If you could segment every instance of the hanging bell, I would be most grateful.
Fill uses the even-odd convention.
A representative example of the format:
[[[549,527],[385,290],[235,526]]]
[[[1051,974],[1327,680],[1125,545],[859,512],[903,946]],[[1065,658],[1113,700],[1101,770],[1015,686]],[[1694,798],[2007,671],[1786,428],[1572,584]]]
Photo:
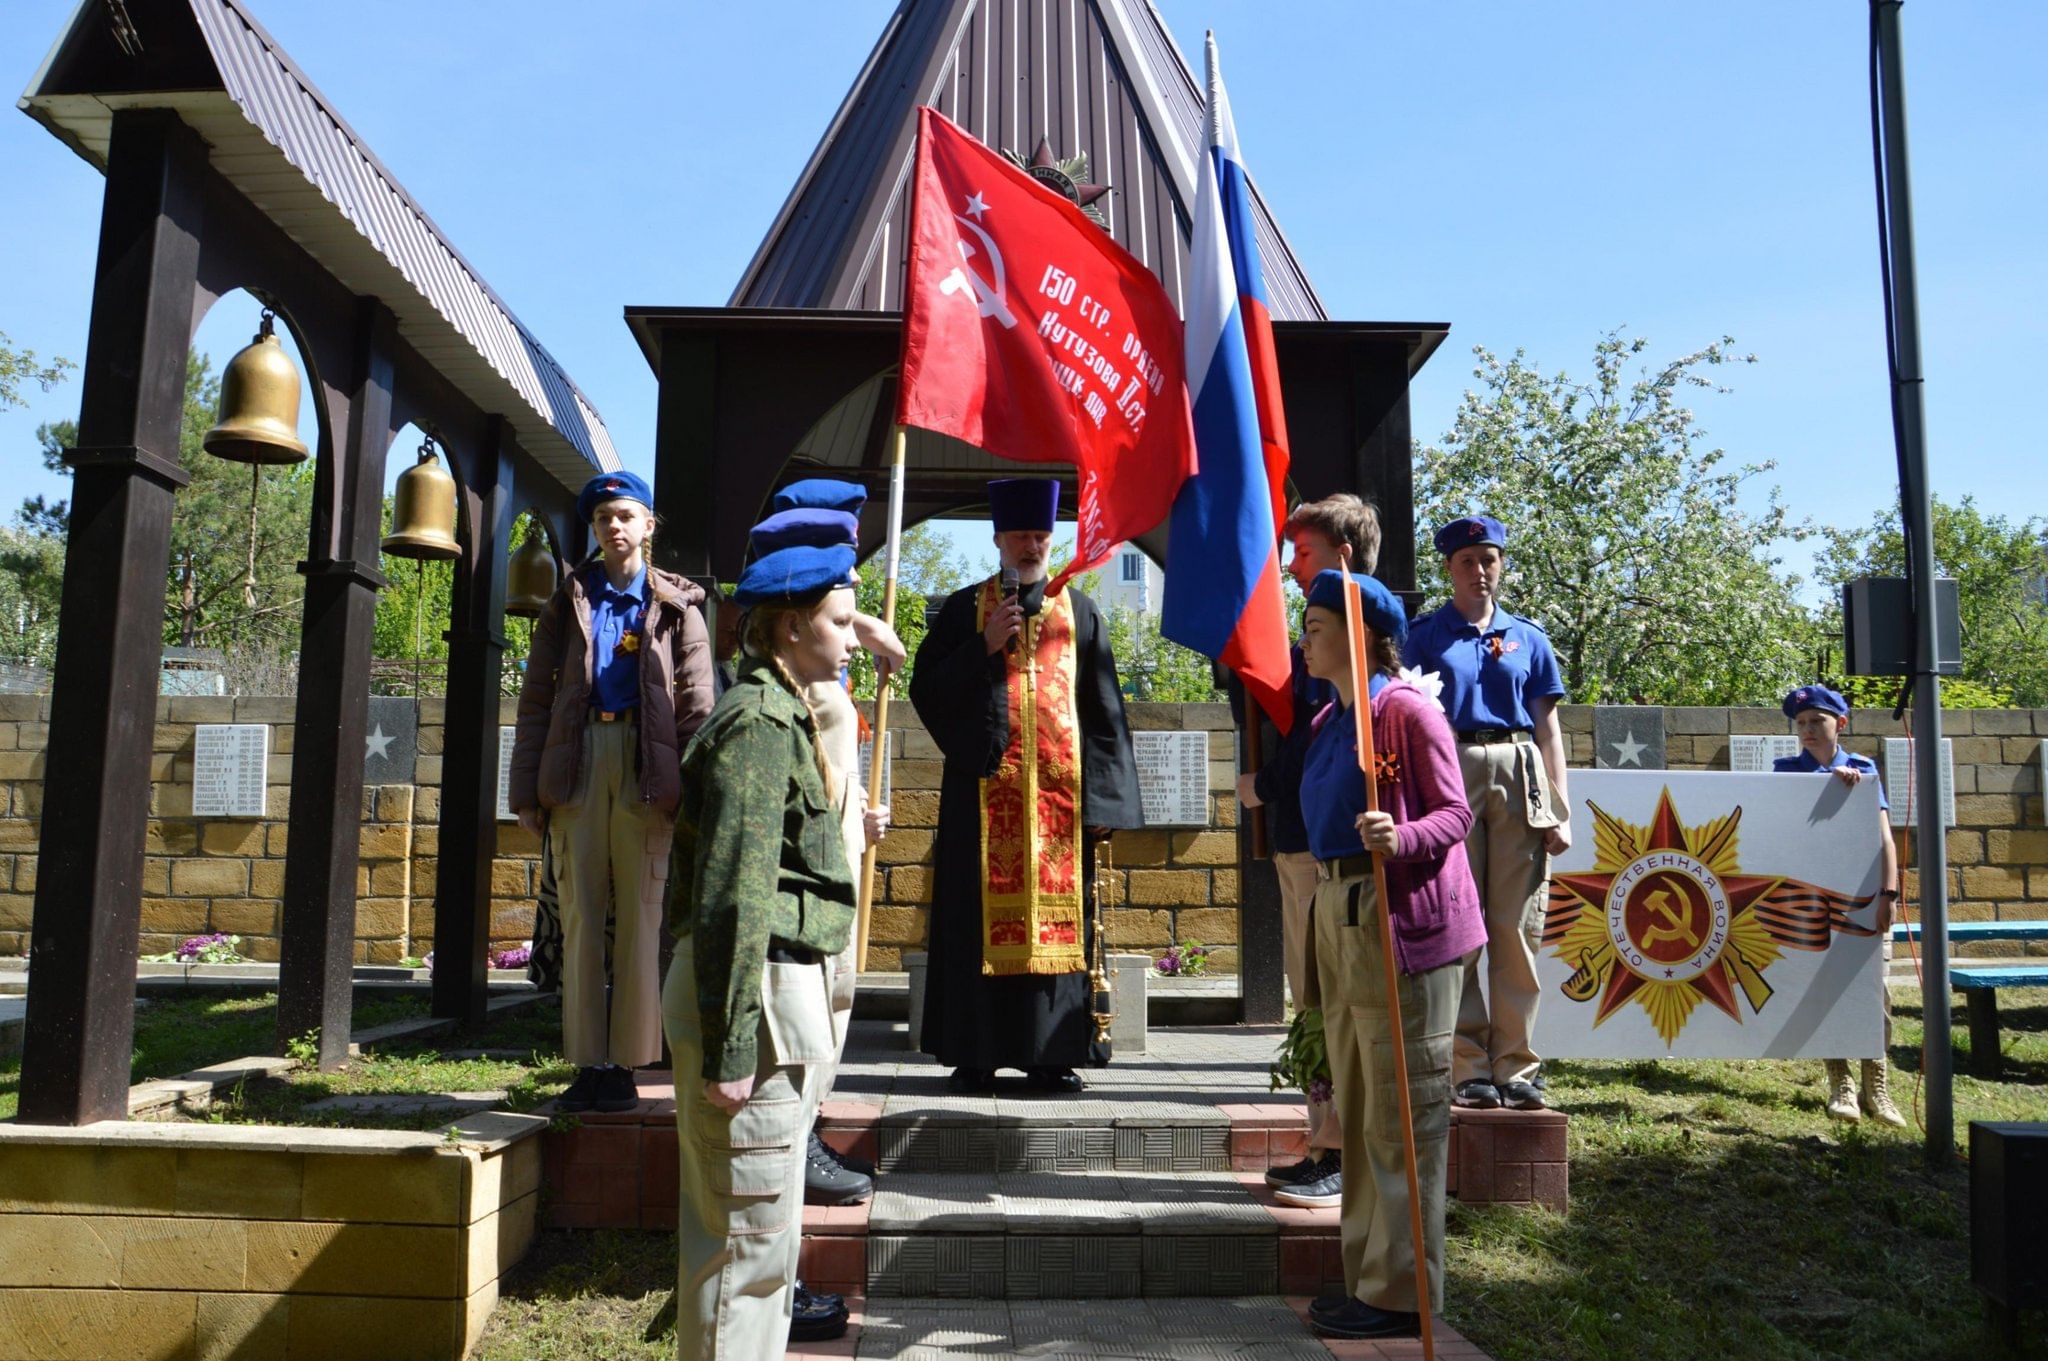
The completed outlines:
[[[399,476],[395,490],[391,533],[382,540],[382,550],[385,555],[421,560],[445,560],[460,557],[460,546],[455,536],[457,516],[456,482],[441,465],[433,438],[426,439],[420,447],[418,462]]]
[[[291,464],[306,460],[310,451],[297,435],[301,377],[274,332],[272,310],[263,309],[258,332],[251,342],[230,360],[222,376],[218,420],[202,439],[205,452],[230,461],[260,465]]]
[[[556,589],[558,576],[556,560],[547,545],[544,534],[536,527],[530,530],[524,542],[513,554],[508,564],[505,613],[516,616],[536,617],[546,608]]]

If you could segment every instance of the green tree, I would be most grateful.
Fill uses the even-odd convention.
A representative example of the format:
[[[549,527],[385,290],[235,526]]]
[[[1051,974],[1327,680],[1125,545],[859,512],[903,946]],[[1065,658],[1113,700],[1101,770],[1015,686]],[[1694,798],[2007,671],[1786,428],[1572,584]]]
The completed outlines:
[[[27,404],[20,395],[24,384],[33,383],[46,393],[63,378],[64,374],[75,366],[71,361],[56,357],[46,364],[38,360],[34,351],[15,348],[6,333],[0,331],[0,410]]]
[[[1964,678],[2023,708],[2048,705],[2048,526],[2039,516],[2019,521],[1981,511],[1970,496],[1953,505],[1934,498],[1932,522],[1937,572],[1956,579]],[[1878,513],[1867,527],[1823,530],[1827,546],[1818,558],[1817,576],[1832,588],[1826,616],[1828,633],[1840,633],[1840,586],[1863,576],[1903,576],[1905,551],[1897,509]]]
[[[1160,702],[1212,702],[1226,698],[1215,686],[1211,660],[1160,635],[1159,616],[1119,605],[1105,610],[1113,654],[1124,691],[1132,700]]]
[[[910,662],[892,692],[896,699],[905,699],[917,651],[927,631],[925,620],[928,598],[942,598],[966,584],[967,563],[949,550],[947,540],[927,523],[905,529],[899,547],[898,588],[893,626],[910,653]],[[857,609],[878,618],[883,614],[887,558],[878,552],[863,565],[856,593]],[[856,653],[851,669],[855,698],[872,699],[876,692],[876,679],[872,658],[863,651]]]
[[[1746,511],[1736,503],[1746,487],[1773,464],[1728,465],[1723,450],[1709,448],[1693,412],[1684,403],[1689,388],[1721,391],[1707,371],[1754,358],[1732,354],[1728,338],[1661,364],[1641,359],[1648,341],[1611,332],[1596,345],[1591,382],[1541,374],[1519,351],[1506,361],[1478,348],[1478,391],[1468,391],[1443,445],[1417,451],[1417,511],[1425,526],[1470,513],[1492,513],[1513,524],[1502,595],[1507,607],[1545,625],[1573,701],[1714,704],[1770,702],[1805,675],[1812,624],[1796,599],[1797,578],[1782,574],[1775,547],[1812,532],[1789,516],[1772,486],[1761,510]],[[1448,598],[1439,560],[1423,553],[1424,591]]]
[[[0,528],[0,641],[0,657],[20,664],[47,668],[53,664],[62,584],[64,548],[63,538],[18,528]]]
[[[191,479],[176,497],[171,529],[164,635],[166,644],[211,647],[275,661],[296,648],[303,589],[295,564],[305,556],[312,490],[312,463],[256,470],[205,454],[202,439],[215,420],[220,385],[205,354],[188,356],[179,446],[180,463]],[[4,591],[20,605],[50,600],[45,619],[52,630],[68,515],[68,502],[35,497],[24,501],[17,515],[18,536],[0,558],[0,569],[12,578]],[[63,421],[41,425],[35,433],[45,468],[68,476],[61,451],[77,441],[76,422]],[[47,368],[37,381],[59,372]]]

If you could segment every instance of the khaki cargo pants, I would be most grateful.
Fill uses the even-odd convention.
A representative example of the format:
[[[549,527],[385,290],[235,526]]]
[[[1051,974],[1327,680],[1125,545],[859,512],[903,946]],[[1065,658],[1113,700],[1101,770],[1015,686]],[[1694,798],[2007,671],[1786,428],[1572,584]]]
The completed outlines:
[[[1387,1005],[1380,905],[1370,873],[1321,881],[1314,902],[1315,955],[1338,1113],[1342,1123],[1343,1173],[1340,1233],[1345,1285],[1353,1296],[1380,1309],[1408,1311],[1420,1310],[1390,1012]],[[1400,999],[1431,1299],[1436,1310],[1442,1303],[1446,1177],[1451,1098],[1451,1054],[1463,960],[1413,975],[1400,975]]]
[[[1313,975],[1312,914],[1318,876],[1315,858],[1310,852],[1274,852],[1272,857],[1280,892],[1283,933],[1283,962],[1288,986],[1296,1011],[1317,1009],[1319,993]],[[1342,1147],[1342,1130],[1334,1102],[1310,1099],[1307,1104],[1308,1143],[1311,1154]]]
[[[1483,953],[1487,987],[1481,992],[1478,953],[1464,967],[1457,1026],[1454,1084],[1481,1079],[1496,1084],[1533,1078],[1540,1063],[1532,1044],[1540,991],[1535,969],[1547,898],[1549,869],[1544,832],[1557,823],[1547,776],[1535,744],[1524,736],[1510,743],[1459,743],[1461,770],[1474,821],[1466,842],[1467,859],[1484,908],[1488,942]]]
[[[830,965],[764,964],[755,1090],[739,1114],[728,1116],[704,1098],[703,1051],[693,935],[679,939],[663,992],[662,1011],[674,1065],[679,1156],[677,1354],[684,1361],[753,1361],[785,1354],[801,1245],[805,1144],[816,1111],[823,1074],[837,1053],[828,997]]]
[[[639,743],[637,719],[609,723],[587,722],[576,800],[551,812],[549,830],[556,867],[563,939],[562,1004],[565,1058],[580,1067],[610,1062],[630,1069],[654,1063],[660,1056],[660,938],[674,821],[643,802],[635,759]],[[607,916],[614,920],[610,998],[607,1005],[605,960]]]

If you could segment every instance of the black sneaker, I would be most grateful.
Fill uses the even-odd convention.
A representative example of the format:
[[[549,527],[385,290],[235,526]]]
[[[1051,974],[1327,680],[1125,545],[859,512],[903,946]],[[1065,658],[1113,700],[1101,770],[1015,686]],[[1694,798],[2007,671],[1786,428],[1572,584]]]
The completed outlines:
[[[1308,1208],[1333,1208],[1341,1205],[1343,1183],[1341,1165],[1341,1153],[1332,1149],[1318,1161],[1315,1171],[1310,1177],[1276,1189],[1274,1193],[1275,1200],[1283,1204]]]
[[[1474,1079],[1458,1084],[1452,1100],[1455,1106],[1470,1109],[1498,1109],[1502,1103],[1500,1092],[1493,1083],[1485,1079]]]
[[[848,1326],[849,1312],[841,1295],[828,1293],[812,1293],[799,1281],[795,1287],[788,1341],[807,1342],[833,1340],[843,1336]]]
[[[637,1109],[640,1099],[631,1069],[608,1065],[600,1070],[591,1110],[601,1113],[623,1113]]]
[[[1317,1300],[1310,1308],[1310,1326],[1318,1335],[1343,1339],[1359,1339],[1416,1335],[1420,1329],[1419,1314],[1415,1312],[1383,1310],[1355,1298],[1348,1298],[1331,1306],[1324,1300]]]
[[[1512,1110],[1540,1110],[1546,1108],[1544,1096],[1532,1083],[1521,1080],[1511,1080],[1499,1085],[1499,1097],[1502,1103]]]
[[[875,1191],[872,1177],[852,1171],[841,1164],[813,1130],[805,1154],[805,1204],[831,1206],[851,1205],[869,1200]]]
[[[1320,1160],[1316,1155],[1312,1154],[1294,1163],[1269,1168],[1265,1175],[1266,1184],[1276,1188],[1295,1184],[1310,1179],[1314,1176]]]
[[[592,1109],[601,1089],[603,1070],[594,1066],[580,1068],[577,1076],[568,1088],[555,1102],[555,1109],[562,1113],[581,1113]]]

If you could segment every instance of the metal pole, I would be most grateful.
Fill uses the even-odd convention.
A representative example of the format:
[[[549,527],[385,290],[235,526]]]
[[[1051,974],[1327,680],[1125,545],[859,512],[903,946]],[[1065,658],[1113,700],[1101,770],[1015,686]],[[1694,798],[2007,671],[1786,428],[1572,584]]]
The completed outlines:
[[[1915,619],[1913,732],[1917,863],[1922,911],[1925,1127],[1927,1160],[1941,1166],[1954,1157],[1946,840],[1940,787],[1942,726],[1936,648],[1936,580],[1926,444],[1899,15],[1902,0],[1874,0],[1879,55],[1882,144],[1894,322],[1894,401],[1901,447],[1901,503],[1908,520],[1910,590]]]

